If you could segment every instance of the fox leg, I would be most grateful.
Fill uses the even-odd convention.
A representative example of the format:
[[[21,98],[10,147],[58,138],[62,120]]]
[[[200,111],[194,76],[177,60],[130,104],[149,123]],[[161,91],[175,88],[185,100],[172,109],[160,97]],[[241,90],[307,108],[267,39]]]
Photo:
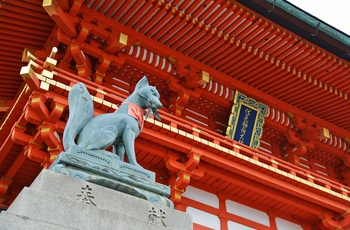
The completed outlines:
[[[126,125],[124,129],[123,135],[122,138],[124,145],[125,151],[128,158],[128,161],[129,163],[142,168],[137,162],[136,159],[136,157],[134,145],[135,137],[136,137],[135,132],[131,129],[129,125]]]
[[[118,157],[119,155],[120,160],[123,161],[124,161],[125,149],[123,143],[119,143],[117,144],[113,144],[113,153],[117,155]]]

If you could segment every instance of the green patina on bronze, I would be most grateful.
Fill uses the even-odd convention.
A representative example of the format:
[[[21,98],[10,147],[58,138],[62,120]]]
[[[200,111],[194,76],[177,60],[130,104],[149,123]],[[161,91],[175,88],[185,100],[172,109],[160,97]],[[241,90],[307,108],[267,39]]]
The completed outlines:
[[[149,85],[147,78],[143,77],[136,85],[134,92],[124,101],[116,112],[93,116],[94,110],[92,99],[86,87],[83,83],[77,83],[72,87],[68,97],[68,102],[70,110],[69,118],[67,124],[63,137],[63,143],[65,151],[61,153],[49,168],[51,170],[72,177],[81,179],[90,182],[157,203],[173,208],[173,203],[168,198],[170,195],[170,187],[155,182],[155,173],[145,169],[137,163],[134,146],[135,138],[139,135],[142,130],[144,120],[144,116],[147,110],[146,119],[152,112],[156,118],[160,120],[158,109],[162,107],[159,93],[155,87]],[[109,146],[113,146],[113,152],[106,150]],[[124,155],[127,156],[128,163],[124,161]]]

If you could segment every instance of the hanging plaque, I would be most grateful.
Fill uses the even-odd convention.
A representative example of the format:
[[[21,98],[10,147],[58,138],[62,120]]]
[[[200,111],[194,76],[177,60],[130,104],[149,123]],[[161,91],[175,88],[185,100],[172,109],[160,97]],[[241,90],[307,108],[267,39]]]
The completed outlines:
[[[236,91],[234,100],[234,104],[232,108],[226,133],[228,137],[239,142],[251,147],[255,148],[259,147],[260,141],[262,134],[262,129],[264,122],[264,116],[266,115],[268,107],[265,105]]]

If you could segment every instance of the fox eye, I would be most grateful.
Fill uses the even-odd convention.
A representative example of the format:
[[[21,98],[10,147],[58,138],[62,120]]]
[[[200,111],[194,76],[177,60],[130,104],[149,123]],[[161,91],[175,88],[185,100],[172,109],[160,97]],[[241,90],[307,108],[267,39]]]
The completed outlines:
[[[154,96],[156,96],[156,92],[155,88],[151,88],[151,91]]]

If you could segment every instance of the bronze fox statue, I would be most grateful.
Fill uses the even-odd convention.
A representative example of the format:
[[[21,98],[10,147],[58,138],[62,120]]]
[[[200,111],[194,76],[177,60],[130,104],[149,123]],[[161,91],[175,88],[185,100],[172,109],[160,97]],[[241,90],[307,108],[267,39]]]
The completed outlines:
[[[74,145],[86,150],[105,152],[104,150],[110,146],[113,146],[113,153],[118,155],[120,160],[124,161],[124,154],[127,154],[128,163],[141,167],[137,162],[134,146],[135,139],[140,133],[143,127],[145,110],[149,109],[145,117],[149,117],[151,111],[157,119],[160,120],[158,110],[162,105],[159,99],[160,95],[156,88],[149,85],[147,78],[144,76],[137,84],[134,91],[120,106],[118,110],[113,113],[107,113],[93,117],[94,108],[91,97],[86,87],[83,83],[78,83],[73,86],[68,96],[68,103],[70,111],[69,118],[63,136],[63,144],[66,151]]]

